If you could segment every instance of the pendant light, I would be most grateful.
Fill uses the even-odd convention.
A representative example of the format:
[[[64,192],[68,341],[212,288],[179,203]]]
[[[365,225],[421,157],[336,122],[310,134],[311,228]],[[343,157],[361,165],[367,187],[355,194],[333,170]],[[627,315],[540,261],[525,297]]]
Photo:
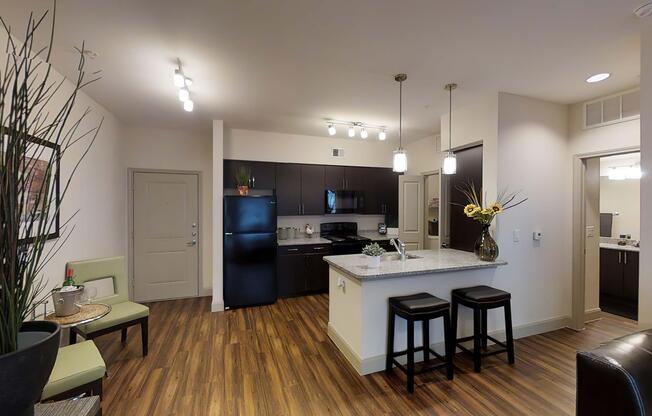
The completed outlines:
[[[456,161],[456,157],[452,150],[452,91],[457,88],[457,83],[446,84],[445,88],[449,93],[449,145],[447,154],[443,162],[443,174],[447,175],[451,175],[456,173],[456,169],[457,165]]]
[[[398,149],[393,152],[393,172],[403,173],[407,171],[407,155],[405,151],[402,147],[402,84],[407,78],[407,74],[397,74],[395,77],[395,81],[399,82],[399,145]]]

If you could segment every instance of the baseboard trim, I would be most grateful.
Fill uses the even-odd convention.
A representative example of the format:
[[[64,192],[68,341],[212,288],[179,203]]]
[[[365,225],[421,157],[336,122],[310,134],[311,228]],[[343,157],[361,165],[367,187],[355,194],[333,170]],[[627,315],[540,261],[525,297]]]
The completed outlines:
[[[211,305],[211,312],[223,312],[224,310],[224,301],[222,300],[216,300],[214,299]]]
[[[600,318],[601,309],[599,307],[595,308],[589,309],[585,311],[585,322],[588,322],[593,321]]]
[[[356,371],[361,375],[366,375],[380,371],[384,371],[386,355],[384,354],[363,359],[357,354],[339,334],[329,321],[327,333],[329,337],[342,353]],[[516,326],[513,329],[515,339],[536,335],[560,329],[569,326],[571,319],[569,316],[561,316],[528,324]],[[505,334],[505,329],[495,331],[491,331],[490,335],[500,339],[504,338]],[[442,341],[441,343],[432,344],[431,348],[440,353],[444,353],[444,345]],[[420,351],[415,354],[415,362],[423,361],[423,355]]]

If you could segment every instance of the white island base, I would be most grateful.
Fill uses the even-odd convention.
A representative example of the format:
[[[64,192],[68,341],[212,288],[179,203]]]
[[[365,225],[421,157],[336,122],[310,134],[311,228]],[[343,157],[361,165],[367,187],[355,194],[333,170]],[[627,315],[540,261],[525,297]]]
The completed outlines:
[[[443,249],[430,251],[415,251],[408,254],[421,257],[401,261],[393,254],[384,257],[379,268],[368,268],[368,259],[362,255],[329,256],[324,258],[330,265],[329,280],[329,312],[328,335],[360,375],[384,370],[386,353],[388,306],[388,297],[426,292],[449,301],[452,289],[477,285],[492,285],[498,267],[507,263],[501,262],[488,263],[477,260],[473,254],[455,250]],[[430,342],[433,349],[443,354],[443,327],[442,318],[430,321]],[[397,316],[395,330],[395,351],[405,350],[407,334],[406,321]],[[459,333],[468,334],[472,333],[472,312],[460,306],[458,328]],[[503,326],[502,311],[489,315],[489,327]],[[422,346],[421,327],[418,322],[415,326],[415,346]],[[416,353],[415,361],[422,360],[421,353]]]

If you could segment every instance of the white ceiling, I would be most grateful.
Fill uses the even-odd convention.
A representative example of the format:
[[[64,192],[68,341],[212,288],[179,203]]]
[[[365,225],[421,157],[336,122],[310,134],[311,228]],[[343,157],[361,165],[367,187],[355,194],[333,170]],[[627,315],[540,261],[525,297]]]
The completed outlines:
[[[601,157],[600,160],[600,176],[608,176],[611,168],[624,167],[629,167],[633,166],[640,165],[640,152],[639,152],[611,156]]]
[[[398,125],[398,86],[393,79],[394,73],[407,72],[408,78],[404,85],[404,138],[417,139],[439,131],[439,116],[447,112],[448,98],[442,86],[451,80],[461,84],[453,97],[456,108],[478,95],[502,91],[564,103],[576,102],[637,85],[640,71],[639,31],[652,20],[639,20],[631,12],[645,0],[355,0],[238,0],[226,1],[204,0],[64,0],[58,2],[55,65],[64,74],[72,74],[77,64],[72,48],[85,40],[88,47],[100,55],[89,64],[90,70],[103,69],[103,80],[87,88],[87,93],[126,123],[148,126],[208,130],[212,119],[222,119],[231,127],[325,136],[325,118],[389,125],[391,138],[395,138]],[[176,56],[182,59],[187,75],[194,79],[192,92],[196,110],[191,114],[183,112],[171,80]],[[1,16],[21,31],[29,11],[42,11],[51,4],[41,0],[2,0]],[[583,81],[588,75],[605,70],[614,74],[607,82],[589,85]]]

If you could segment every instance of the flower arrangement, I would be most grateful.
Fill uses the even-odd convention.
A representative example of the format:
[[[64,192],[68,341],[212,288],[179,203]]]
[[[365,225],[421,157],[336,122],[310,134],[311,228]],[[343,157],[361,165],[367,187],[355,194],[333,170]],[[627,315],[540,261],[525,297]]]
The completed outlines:
[[[376,257],[380,256],[385,253],[384,249],[380,247],[378,243],[373,243],[368,245],[363,248],[362,253],[367,256]]]
[[[496,199],[493,203],[487,204],[486,198],[483,206],[473,183],[470,182],[462,186],[459,186],[457,189],[464,194],[468,202],[464,207],[464,212],[466,216],[485,225],[490,225],[496,216],[501,213],[525,202],[527,198],[516,200],[520,192],[510,192],[506,190],[501,191]]]

